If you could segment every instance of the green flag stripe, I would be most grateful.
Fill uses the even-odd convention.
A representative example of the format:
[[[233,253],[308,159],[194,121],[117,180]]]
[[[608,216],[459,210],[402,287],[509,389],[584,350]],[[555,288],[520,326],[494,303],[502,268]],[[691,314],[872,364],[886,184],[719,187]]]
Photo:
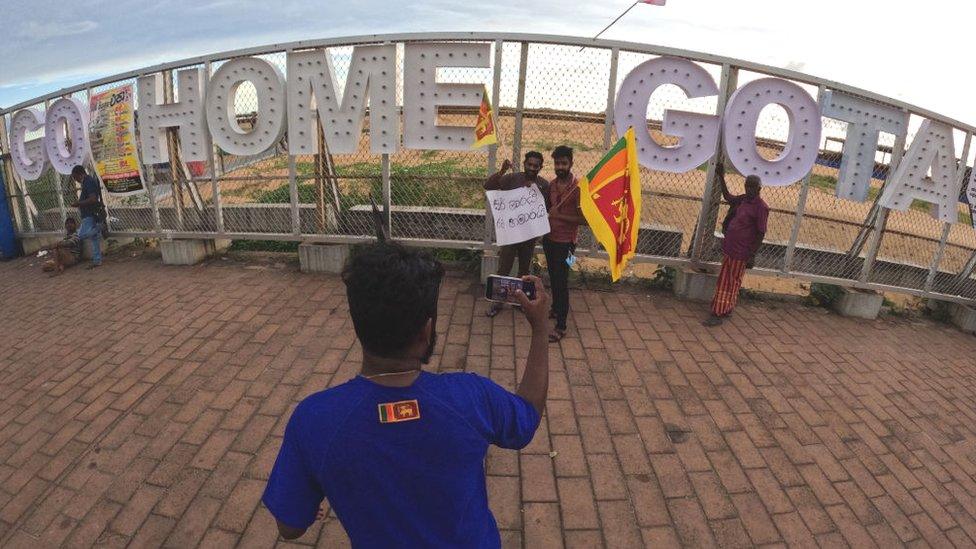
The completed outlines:
[[[587,180],[592,181],[592,180],[603,166],[612,158],[621,152],[626,150],[626,137],[621,137],[593,169],[587,174]]]

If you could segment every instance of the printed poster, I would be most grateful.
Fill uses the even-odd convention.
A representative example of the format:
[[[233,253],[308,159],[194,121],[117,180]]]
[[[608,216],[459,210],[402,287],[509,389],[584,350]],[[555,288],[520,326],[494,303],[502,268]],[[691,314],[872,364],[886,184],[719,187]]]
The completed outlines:
[[[127,85],[92,94],[90,100],[90,123],[89,130],[92,154],[96,171],[107,191],[112,194],[122,196],[142,193],[145,189],[138,160],[135,133],[135,114],[133,100],[133,85]]]

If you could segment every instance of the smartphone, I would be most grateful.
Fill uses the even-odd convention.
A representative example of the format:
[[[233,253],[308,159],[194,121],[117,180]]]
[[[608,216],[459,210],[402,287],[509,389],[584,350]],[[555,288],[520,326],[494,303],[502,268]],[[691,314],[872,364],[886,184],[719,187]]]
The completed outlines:
[[[533,282],[529,281],[524,281],[519,278],[494,275],[489,275],[486,280],[485,293],[486,300],[502,303],[508,303],[518,305],[516,297],[516,291],[521,289],[530,300],[534,300],[536,290]]]

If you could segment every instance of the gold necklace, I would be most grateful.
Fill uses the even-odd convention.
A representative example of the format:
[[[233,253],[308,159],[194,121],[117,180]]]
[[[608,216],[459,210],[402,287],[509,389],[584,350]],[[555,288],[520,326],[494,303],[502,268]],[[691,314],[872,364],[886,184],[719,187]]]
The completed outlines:
[[[389,372],[371,375],[359,374],[360,376],[366,379],[372,379],[380,377],[385,377],[390,376],[401,375],[409,373],[420,372],[422,369],[416,369],[398,372]]]

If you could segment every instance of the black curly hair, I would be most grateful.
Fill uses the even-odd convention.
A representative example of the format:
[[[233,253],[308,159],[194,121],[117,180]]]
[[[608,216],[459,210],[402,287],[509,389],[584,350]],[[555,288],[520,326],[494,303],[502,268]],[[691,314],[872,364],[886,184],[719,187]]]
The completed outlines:
[[[444,272],[443,266],[428,253],[410,249],[392,242],[384,242],[366,246],[351,257],[342,271],[342,278],[346,286],[348,303],[355,331],[364,350],[379,357],[399,358],[429,320],[436,319],[439,288]]]

